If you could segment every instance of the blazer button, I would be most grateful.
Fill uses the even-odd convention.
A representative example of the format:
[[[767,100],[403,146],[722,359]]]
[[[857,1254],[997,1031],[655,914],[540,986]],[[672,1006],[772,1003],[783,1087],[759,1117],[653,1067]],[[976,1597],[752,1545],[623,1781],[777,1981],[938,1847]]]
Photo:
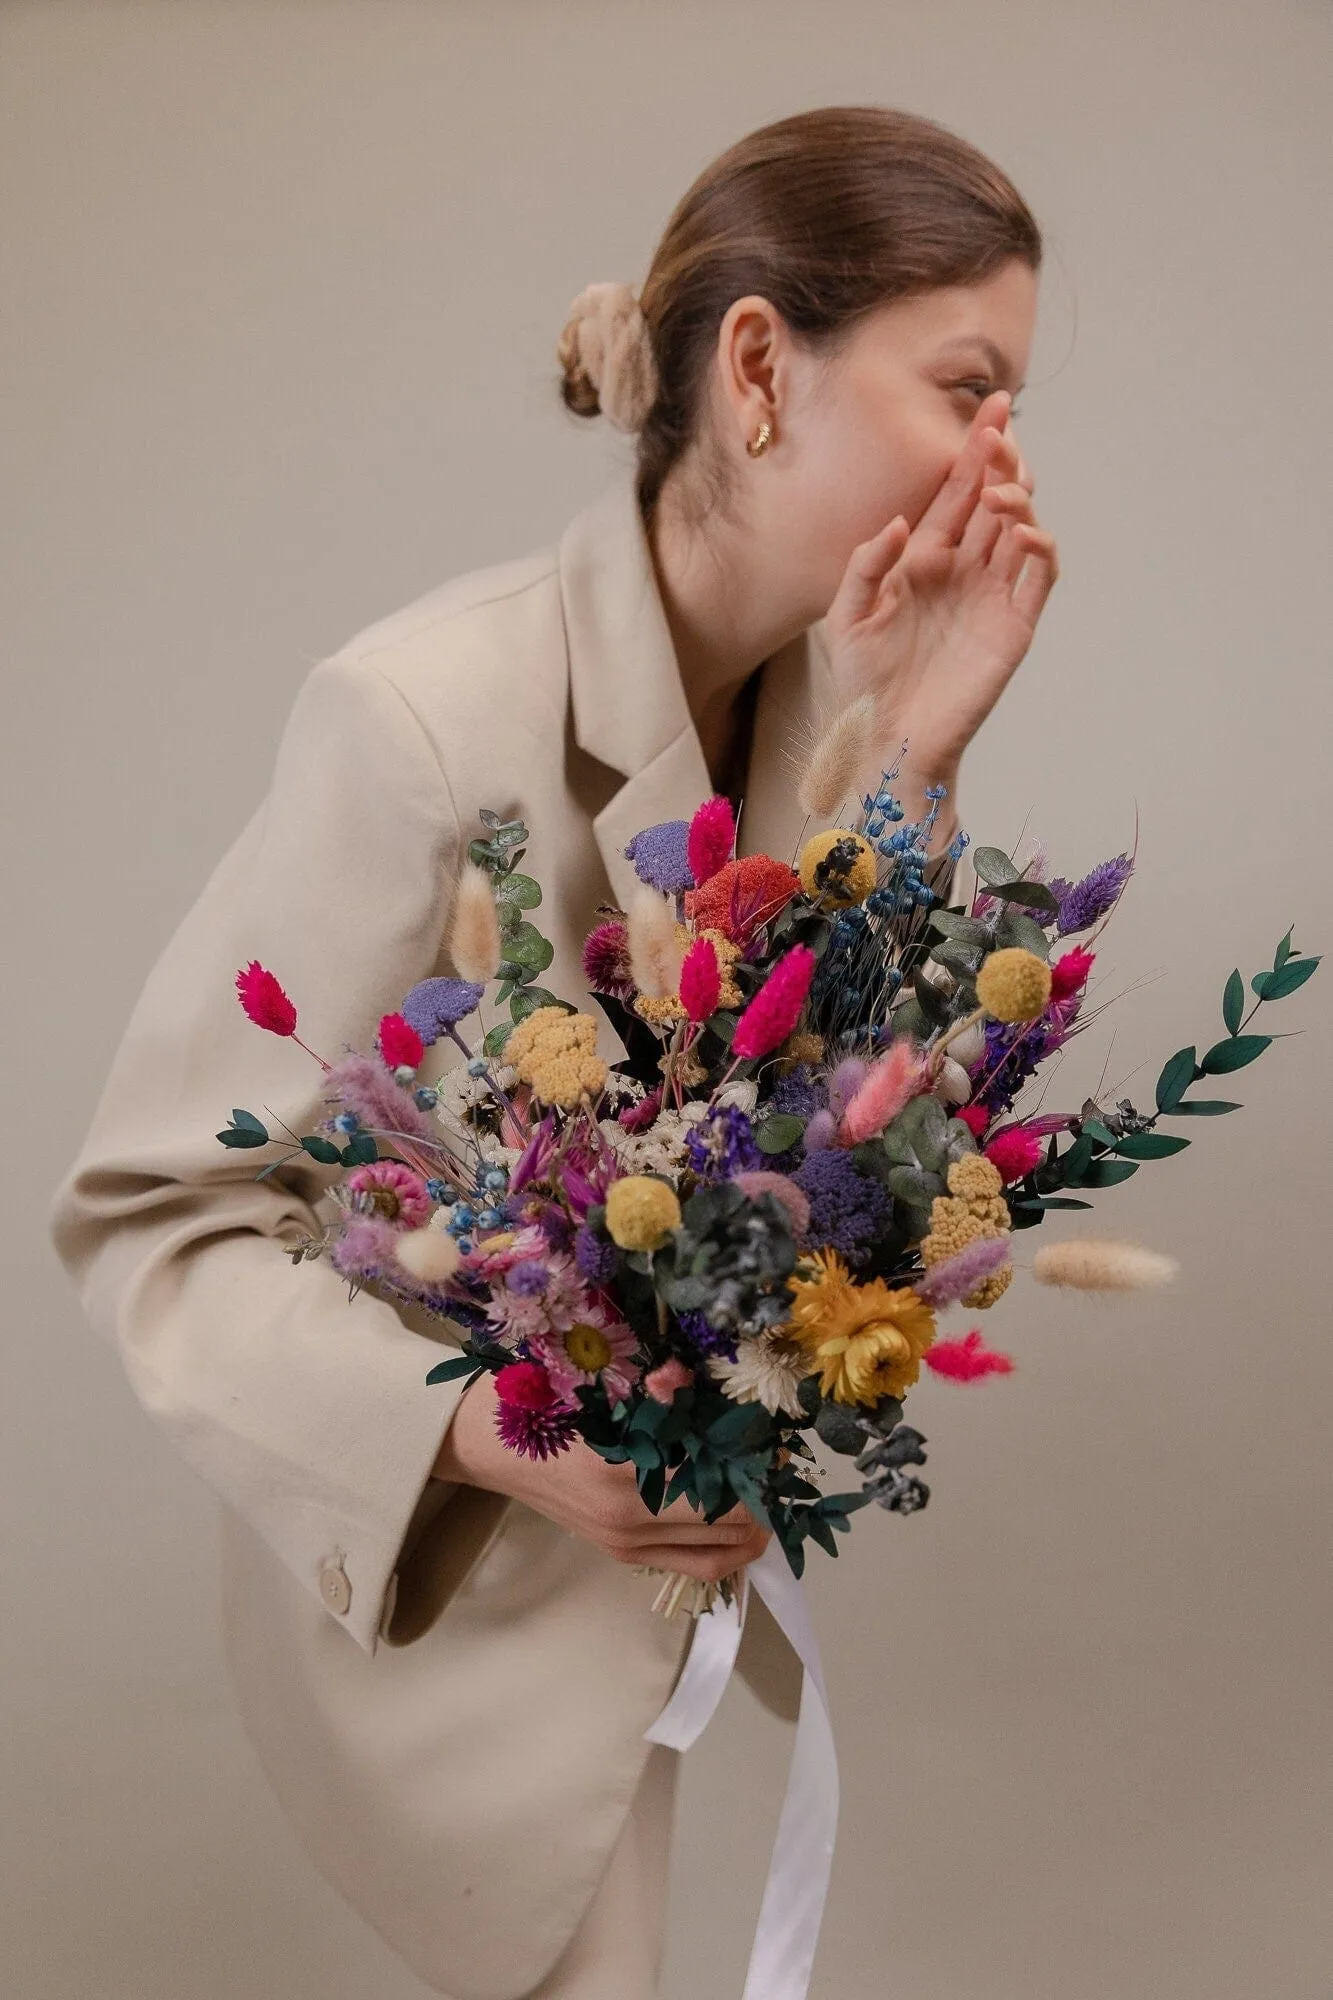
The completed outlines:
[[[323,1599],[333,1611],[341,1615],[348,1611],[351,1600],[351,1585],[339,1561],[327,1560],[322,1564],[319,1575],[320,1588]]]

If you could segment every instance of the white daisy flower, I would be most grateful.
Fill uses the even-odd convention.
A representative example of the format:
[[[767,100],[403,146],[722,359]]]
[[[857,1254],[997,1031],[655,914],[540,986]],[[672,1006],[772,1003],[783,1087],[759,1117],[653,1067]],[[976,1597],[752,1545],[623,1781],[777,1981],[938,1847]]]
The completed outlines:
[[[773,1415],[781,1411],[795,1417],[803,1414],[797,1391],[799,1382],[812,1371],[813,1362],[801,1345],[779,1334],[742,1337],[737,1344],[737,1360],[731,1361],[720,1355],[707,1356],[706,1368],[729,1398],[739,1402],[758,1401]]]

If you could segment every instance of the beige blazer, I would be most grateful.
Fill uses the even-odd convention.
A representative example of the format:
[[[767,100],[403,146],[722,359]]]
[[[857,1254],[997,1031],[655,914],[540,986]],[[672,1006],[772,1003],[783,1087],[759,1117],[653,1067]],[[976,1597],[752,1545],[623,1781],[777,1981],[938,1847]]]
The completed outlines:
[[[447,1331],[425,1314],[350,1288],[325,1261],[294,1264],[286,1249],[328,1212],[316,1206],[333,1173],[304,1157],[257,1183],[258,1155],[224,1149],[214,1137],[235,1105],[307,1133],[322,1114],[321,1073],[301,1049],[248,1023],[234,989],[237,969],[258,958],[291,994],[302,1039],[330,1061],[347,1045],[370,1049],[378,1020],[420,979],[452,969],[443,950],[456,871],[483,806],[526,819],[554,961],[543,981],[566,999],[586,999],[579,948],[601,898],[625,898],[635,878],[621,850],[642,825],[688,815],[709,790],[628,468],[545,549],[458,577],[361,633],[306,675],[279,743],[269,790],[147,976],[81,1151],[54,1194],[51,1235],[93,1327],[115,1346],[142,1406],[221,1501],[224,1640],[240,1716],[277,1796],[316,1867],[428,1983],[462,2000],[516,2000],[546,1975],[578,1925],[623,1823],[649,1748],[642,1737],[674,1687],[691,1628],[650,1611],[655,1584],[516,1501],[429,1477],[461,1388],[425,1385]],[[818,626],[763,665],[740,826],[739,851],[792,856],[802,828],[786,747],[833,703]],[[795,1716],[800,1669],[756,1598],[738,1666],[775,1712]],[[601,1053],[624,1054],[604,1022]],[[457,1054],[436,1048],[434,1076]]]

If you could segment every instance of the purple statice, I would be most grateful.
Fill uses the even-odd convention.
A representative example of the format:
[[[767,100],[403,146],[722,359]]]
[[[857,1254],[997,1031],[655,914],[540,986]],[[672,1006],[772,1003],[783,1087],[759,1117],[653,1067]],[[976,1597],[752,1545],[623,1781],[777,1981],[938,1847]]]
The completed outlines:
[[[689,1164],[701,1180],[724,1181],[737,1172],[758,1168],[767,1163],[754,1137],[749,1117],[736,1106],[715,1106],[687,1133],[685,1143]]]
[[[708,1321],[704,1311],[688,1309],[678,1313],[677,1318],[682,1333],[699,1356],[716,1354],[734,1362],[738,1358],[737,1335],[714,1328]]]
[[[1028,1025],[1018,1024],[1017,1035],[1012,1024],[988,1020],[985,1024],[985,1052],[968,1071],[976,1086],[970,1103],[983,1106],[994,1116],[1010,1111],[1020,1091],[1044,1059],[1062,1046],[1067,1037],[1067,1022],[1058,1004],[1035,1022]]]
[[[1064,936],[1088,929],[1114,906],[1133,868],[1133,863],[1127,855],[1121,854],[1101,864],[1073,886],[1058,876],[1047,885],[1061,903],[1056,924],[1057,935]]]
[[[696,886],[687,853],[689,822],[682,819],[658,823],[637,832],[624,849],[625,857],[631,860],[639,880],[665,894],[678,895]]]
[[[550,1269],[540,1258],[529,1258],[512,1265],[505,1277],[505,1282],[510,1290],[524,1297],[540,1296],[545,1290],[550,1280]]]
[[[849,1151],[833,1147],[809,1154],[792,1177],[810,1201],[811,1217],[806,1239],[809,1244],[836,1249],[852,1266],[865,1262],[876,1238],[888,1227],[892,1201],[882,1182],[859,1173]]]
[[[400,1010],[402,1016],[428,1046],[476,1009],[484,995],[485,986],[458,978],[432,977],[417,983],[403,1000]]]
[[[618,1267],[618,1253],[615,1244],[602,1238],[586,1224],[582,1224],[575,1233],[573,1253],[576,1268],[589,1283],[601,1287],[608,1287],[615,1278]]]
[[[776,1115],[790,1115],[808,1118],[824,1105],[825,1098],[809,1064],[797,1063],[786,1076],[779,1079],[774,1088],[766,1108]]]

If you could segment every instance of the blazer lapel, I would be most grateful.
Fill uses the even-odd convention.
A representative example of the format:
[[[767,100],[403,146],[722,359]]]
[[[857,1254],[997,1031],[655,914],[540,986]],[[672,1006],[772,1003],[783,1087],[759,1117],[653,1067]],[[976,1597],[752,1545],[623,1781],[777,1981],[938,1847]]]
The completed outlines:
[[[558,558],[568,651],[573,731],[580,748],[619,774],[623,782],[591,822],[597,844],[615,899],[624,907],[637,879],[623,850],[636,831],[664,819],[689,818],[713,787],[684,691],[631,472],[627,471],[570,522],[559,541]],[[799,744],[809,741],[833,707],[821,626],[805,631],[763,663],[740,818],[738,852],[766,851],[790,860],[804,821],[795,797]]]

